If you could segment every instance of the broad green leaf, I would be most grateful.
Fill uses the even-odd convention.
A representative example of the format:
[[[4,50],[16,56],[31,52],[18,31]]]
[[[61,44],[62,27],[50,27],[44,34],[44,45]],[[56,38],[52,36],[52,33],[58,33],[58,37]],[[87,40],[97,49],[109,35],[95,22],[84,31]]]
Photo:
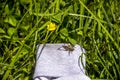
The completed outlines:
[[[16,26],[17,22],[17,21],[14,16],[8,16],[10,17],[5,17],[7,18],[3,21],[10,24],[13,26]]]
[[[22,25],[21,28],[27,31],[28,30],[30,26],[28,25]]]
[[[27,73],[28,73],[28,70],[25,68],[22,69],[22,70]]]
[[[0,33],[5,33],[5,32],[1,27],[0,29]]]
[[[60,33],[64,35],[64,36],[68,36],[68,30],[65,28],[64,28],[60,30]]]
[[[78,33],[77,31],[77,34],[83,36],[83,31],[79,31]]]
[[[5,12],[6,14],[10,14],[10,12],[8,4],[5,6]]]
[[[77,43],[75,39],[69,37],[68,39],[70,43],[74,45],[75,44]]]
[[[58,14],[52,17],[54,18],[52,20],[58,23],[62,22],[61,21],[61,19],[62,13],[60,13]]]
[[[14,33],[16,29],[14,28],[9,28],[7,32],[9,36],[13,35],[13,33]]]
[[[64,40],[66,37],[60,34],[60,38]]]
[[[29,77],[30,76],[26,76],[24,80],[30,80]]]
[[[65,28],[64,28],[60,30],[60,36],[63,40],[64,39],[68,37],[68,30]]]

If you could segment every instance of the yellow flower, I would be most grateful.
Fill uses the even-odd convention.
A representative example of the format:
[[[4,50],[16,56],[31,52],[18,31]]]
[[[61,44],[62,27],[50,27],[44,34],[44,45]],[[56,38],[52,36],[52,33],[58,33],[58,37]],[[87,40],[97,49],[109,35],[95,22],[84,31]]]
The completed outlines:
[[[55,23],[53,23],[51,22],[47,27],[48,30],[51,31],[55,30],[56,28],[56,27]]]

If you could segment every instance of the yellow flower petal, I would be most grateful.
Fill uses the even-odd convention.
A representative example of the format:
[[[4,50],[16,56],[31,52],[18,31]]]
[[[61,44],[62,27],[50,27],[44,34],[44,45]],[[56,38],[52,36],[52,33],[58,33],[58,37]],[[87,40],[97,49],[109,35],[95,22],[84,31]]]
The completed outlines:
[[[56,27],[55,23],[53,23],[51,22],[47,27],[48,30],[51,31],[55,30],[56,28]]]

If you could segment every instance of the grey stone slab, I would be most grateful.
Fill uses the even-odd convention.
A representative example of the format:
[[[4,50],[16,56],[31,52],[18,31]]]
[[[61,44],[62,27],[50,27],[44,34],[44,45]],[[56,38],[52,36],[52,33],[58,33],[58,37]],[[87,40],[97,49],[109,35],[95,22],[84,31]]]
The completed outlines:
[[[74,50],[72,51],[67,50],[62,46],[66,46],[69,44],[42,44],[37,46],[36,63],[34,74],[33,78],[35,79],[37,77],[45,77],[49,79],[47,80],[73,80],[74,77],[74,80],[91,80],[85,75],[85,71],[84,67],[86,63],[85,62],[85,55],[84,57],[85,50],[78,45],[77,44],[74,46]],[[87,79],[82,79],[82,78],[86,78]]]

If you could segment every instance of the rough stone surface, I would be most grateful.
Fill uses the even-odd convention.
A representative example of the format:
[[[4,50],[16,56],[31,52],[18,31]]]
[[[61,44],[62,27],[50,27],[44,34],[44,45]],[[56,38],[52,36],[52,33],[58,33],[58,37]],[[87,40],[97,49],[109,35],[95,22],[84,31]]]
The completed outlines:
[[[37,77],[45,77],[49,80],[90,80],[90,78],[85,75],[85,68],[84,70],[85,62],[85,55],[84,57],[85,50],[78,45],[76,45],[75,44],[74,49],[73,51],[69,51],[64,48],[63,47],[63,46],[67,46],[69,44],[40,44],[42,45],[38,45],[37,48],[36,64],[33,78],[35,79]]]

